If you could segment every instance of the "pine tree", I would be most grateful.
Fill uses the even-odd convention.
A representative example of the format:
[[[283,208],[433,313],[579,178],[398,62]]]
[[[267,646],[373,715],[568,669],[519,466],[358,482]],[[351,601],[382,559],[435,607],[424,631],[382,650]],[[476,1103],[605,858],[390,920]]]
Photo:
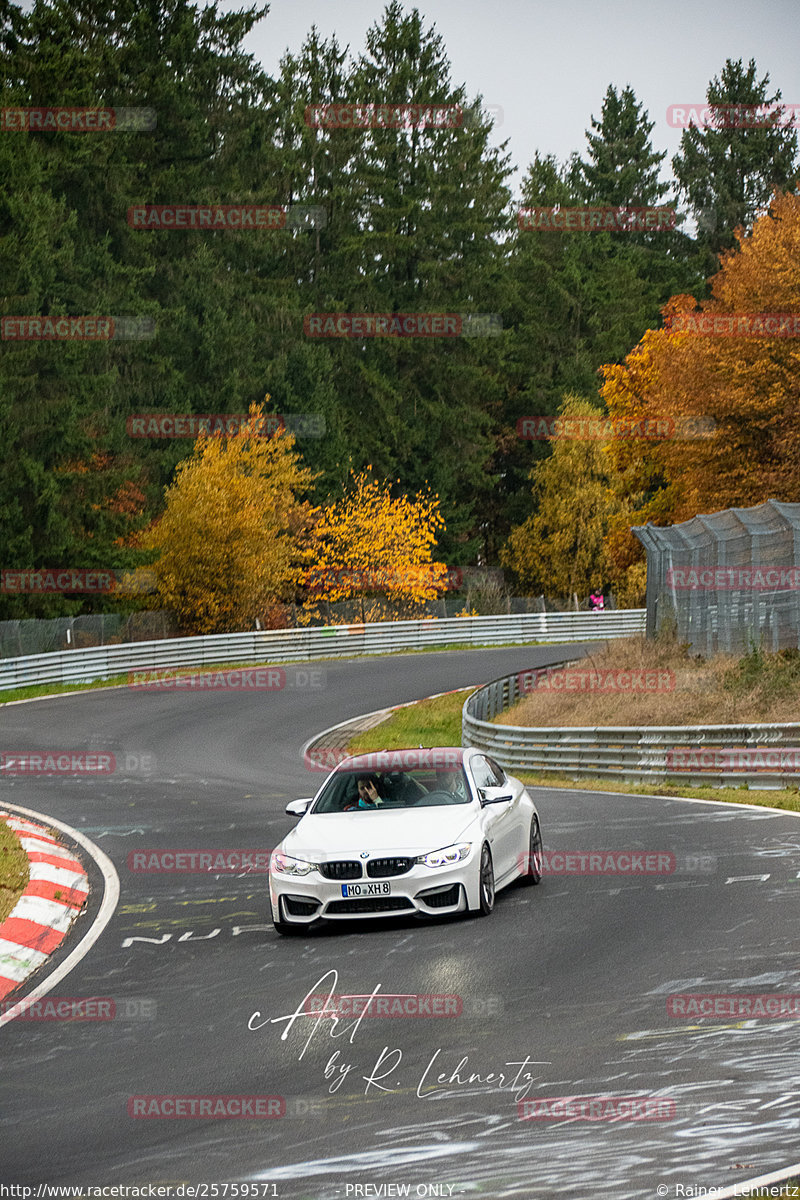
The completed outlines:
[[[769,74],[758,80],[755,60],[751,60],[745,70],[742,60],[727,59],[721,73],[710,82],[707,91],[708,104],[720,108],[710,125],[702,130],[693,124],[682,134],[680,151],[671,161],[681,191],[698,223],[698,240],[705,253],[703,267],[709,275],[716,267],[714,256],[734,246],[734,231],[739,225],[749,230],[757,214],[766,208],[775,188],[784,190],[793,182],[797,169],[797,135],[777,110],[771,117],[762,111],[753,125],[736,117],[735,106],[775,106],[781,99],[780,88],[768,96]]]
[[[592,131],[587,130],[588,156],[576,164],[576,174],[585,200],[590,203],[614,206],[654,206],[666,203],[668,187],[659,181],[659,171],[667,152],[658,153],[653,150],[649,136],[655,126],[636,99],[633,89],[627,85],[619,94],[613,85],[609,85],[603,101],[600,120],[591,117]]]
[[[511,434],[520,416],[556,413],[566,394],[576,393],[600,404],[598,370],[603,363],[619,362],[647,328],[659,322],[661,308],[673,292],[700,286],[693,242],[677,229],[648,232],[556,232],[525,228],[525,219],[509,250],[509,268],[515,291],[509,319],[514,328],[506,356],[508,387],[504,426],[495,463],[501,472],[502,486],[496,498],[498,529],[520,521],[530,505],[526,474],[549,453],[548,442],[523,442]],[[609,85],[599,120],[592,118],[585,161],[576,154],[562,166],[552,157],[535,159],[523,183],[523,210],[535,207],[673,207],[674,202],[657,176],[664,154],[655,152],[649,140],[653,125],[629,87],[620,92]]]
[[[499,233],[509,225],[506,157],[488,146],[489,121],[479,119],[456,127],[373,128],[335,133],[357,141],[350,164],[349,187],[357,205],[356,222],[325,277],[325,311],[424,313],[498,312],[504,284]],[[382,478],[398,478],[404,492],[419,492],[428,483],[439,496],[447,527],[441,550],[450,562],[469,561],[485,538],[478,515],[494,484],[485,467],[492,449],[487,412],[501,401],[500,337],[344,339],[331,345],[347,427],[353,432],[355,468],[370,464]],[[380,21],[367,32],[367,49],[354,66],[348,97],[359,103],[447,105],[456,113],[478,106],[468,104],[463,88],[453,86],[441,36],[425,29],[417,9],[405,16],[399,3],[390,3]]]

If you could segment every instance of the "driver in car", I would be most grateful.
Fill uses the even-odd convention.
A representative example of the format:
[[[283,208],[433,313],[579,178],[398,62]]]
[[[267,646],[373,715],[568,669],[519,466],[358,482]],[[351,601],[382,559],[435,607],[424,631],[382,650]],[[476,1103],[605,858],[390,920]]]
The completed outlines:
[[[374,808],[383,804],[383,799],[378,789],[378,778],[374,774],[360,777],[357,781],[359,798],[358,805],[359,809],[370,808]]]

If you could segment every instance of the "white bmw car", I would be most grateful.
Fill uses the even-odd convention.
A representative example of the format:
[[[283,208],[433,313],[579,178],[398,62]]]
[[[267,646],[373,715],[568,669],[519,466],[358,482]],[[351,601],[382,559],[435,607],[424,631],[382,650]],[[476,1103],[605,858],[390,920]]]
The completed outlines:
[[[320,922],[396,915],[438,916],[462,912],[488,915],[493,909],[496,892],[519,878],[536,885],[541,879],[542,840],[538,812],[523,784],[480,750],[456,748],[422,748],[365,754],[345,759],[329,775],[315,797],[290,802],[285,811],[301,820],[272,854],[269,873],[272,919],[280,934],[299,933]]]

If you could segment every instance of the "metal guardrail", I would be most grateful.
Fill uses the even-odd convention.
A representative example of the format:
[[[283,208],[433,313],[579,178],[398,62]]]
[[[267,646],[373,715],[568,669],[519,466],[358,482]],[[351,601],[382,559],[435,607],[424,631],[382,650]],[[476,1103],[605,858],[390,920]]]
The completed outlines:
[[[730,787],[756,784],[763,789],[776,789],[800,781],[800,724],[769,724],[694,726],[523,727],[492,723],[492,718],[507,710],[520,698],[520,672],[490,682],[467,698],[462,711],[462,745],[487,750],[508,770],[556,771],[578,780],[585,776],[614,778],[629,784],[654,781]]]
[[[635,635],[644,631],[645,609],[593,612],[539,613],[369,623],[362,625],[333,626],[213,635],[94,647],[0,660],[0,691],[38,684],[93,682],[132,672],[141,672],[211,666],[227,663],[256,663],[296,661],[378,654],[466,644],[475,646],[511,643],[587,641]]]

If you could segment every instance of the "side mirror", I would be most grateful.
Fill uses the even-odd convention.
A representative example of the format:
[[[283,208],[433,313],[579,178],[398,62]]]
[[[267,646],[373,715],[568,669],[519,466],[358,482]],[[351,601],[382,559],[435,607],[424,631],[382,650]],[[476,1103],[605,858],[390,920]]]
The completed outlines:
[[[313,801],[313,797],[294,800],[288,803],[285,810],[288,816],[302,817],[307,811]]]
[[[479,794],[482,807],[483,806],[508,802],[513,801],[513,795],[507,792],[504,786],[498,787],[489,787],[479,789]]]

